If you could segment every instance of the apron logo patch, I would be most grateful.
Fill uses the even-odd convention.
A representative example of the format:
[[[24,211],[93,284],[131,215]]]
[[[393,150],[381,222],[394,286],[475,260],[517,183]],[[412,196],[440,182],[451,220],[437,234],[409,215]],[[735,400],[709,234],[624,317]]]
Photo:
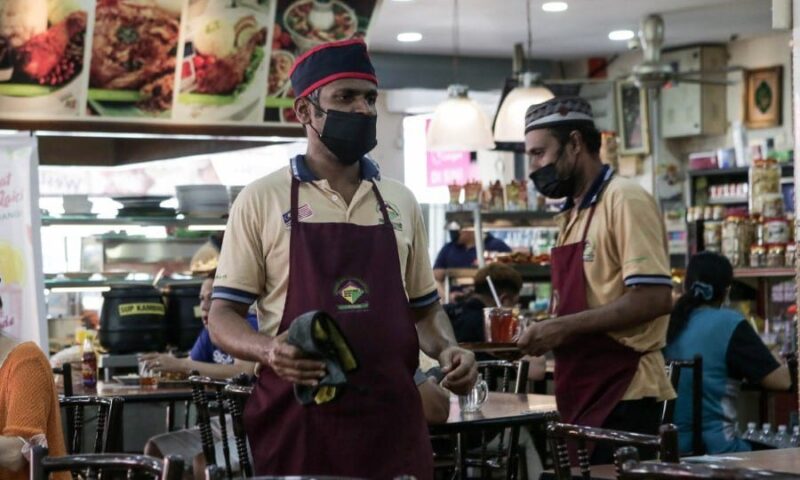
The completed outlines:
[[[361,280],[353,278],[346,278],[338,281],[335,286],[333,294],[337,299],[337,309],[340,311],[363,311],[369,309],[369,304],[366,298],[369,292],[367,285]]]
[[[392,223],[393,227],[396,231],[403,231],[402,219],[397,206],[390,202],[386,201],[387,212],[389,219]],[[379,215],[379,223],[383,225],[384,221],[380,207],[379,203],[375,208]]]
[[[583,254],[583,258],[584,262],[593,262],[595,258],[595,246],[591,241],[587,239],[585,245]]]
[[[313,216],[313,212],[311,208],[308,204],[304,204],[298,207],[298,222]],[[282,217],[285,227],[290,228],[291,224],[291,210],[283,213]]]

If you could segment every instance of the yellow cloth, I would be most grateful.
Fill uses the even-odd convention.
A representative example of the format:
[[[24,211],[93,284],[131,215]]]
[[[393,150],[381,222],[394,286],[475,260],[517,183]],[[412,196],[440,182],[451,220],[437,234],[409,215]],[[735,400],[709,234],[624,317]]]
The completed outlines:
[[[600,195],[587,237],[587,244],[584,254],[584,270],[587,283],[587,302],[590,309],[608,304],[622,296],[632,283],[657,284],[663,280],[664,286],[672,286],[668,258],[665,227],[659,210],[652,196],[632,180],[613,176]],[[632,328],[608,333],[615,340],[644,354],[623,400],[633,400],[651,396],[662,401],[676,396],[665,373],[665,365],[661,350],[665,345],[668,316],[661,316],[652,321]],[[556,216],[560,226],[559,246],[580,241],[591,209],[585,207],[570,219],[571,211]]]

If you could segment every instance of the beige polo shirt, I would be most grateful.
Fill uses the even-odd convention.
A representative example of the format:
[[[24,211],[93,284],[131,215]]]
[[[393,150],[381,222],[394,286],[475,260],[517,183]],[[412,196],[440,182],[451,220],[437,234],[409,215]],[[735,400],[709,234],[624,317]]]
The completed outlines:
[[[614,175],[610,167],[605,167],[587,195],[576,216],[571,216],[571,208],[556,217],[560,227],[558,246],[580,241],[593,204],[597,206],[589,229],[584,256],[584,268],[587,285],[587,300],[589,308],[596,308],[610,303],[622,296],[628,289],[638,285],[662,285],[672,287],[668,258],[666,231],[660,211],[653,197],[634,181]],[[634,377],[622,400],[630,400],[653,397],[659,400],[674,398],[675,394],[665,372],[665,365],[661,350],[665,345],[669,316],[663,316],[638,326],[608,333],[612,338],[629,347],[644,353]]]
[[[276,332],[282,317],[288,285],[289,270],[291,179],[293,175],[301,181],[298,202],[299,222],[335,222],[362,225],[376,225],[384,222],[375,194],[371,191],[373,179],[387,204],[397,241],[397,253],[406,294],[411,307],[423,307],[439,301],[428,253],[427,236],[420,208],[412,193],[404,185],[389,179],[381,179],[377,164],[366,158],[361,161],[362,182],[349,205],[330,186],[326,180],[316,179],[305,163],[305,158],[301,155],[292,159],[289,166],[251,183],[239,195],[231,210],[217,269],[212,297],[247,304],[256,303],[260,331],[272,335]]]

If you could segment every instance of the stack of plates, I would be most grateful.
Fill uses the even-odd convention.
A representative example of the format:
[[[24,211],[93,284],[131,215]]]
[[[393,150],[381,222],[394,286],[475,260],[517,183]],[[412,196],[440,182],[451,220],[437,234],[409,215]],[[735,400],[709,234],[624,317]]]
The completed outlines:
[[[117,217],[152,216],[175,216],[175,210],[170,208],[161,208],[159,204],[172,197],[166,196],[122,196],[120,197],[113,197],[113,200],[122,204],[124,206],[117,213]]]
[[[182,185],[176,186],[176,194],[178,202],[178,207],[181,212],[187,216],[192,217],[210,217],[219,218],[228,214],[229,200],[228,192],[225,186],[220,184],[212,184],[210,185]]]
[[[231,207],[241,191],[246,187],[242,185],[238,186],[230,186],[228,187],[229,199],[229,204]]]

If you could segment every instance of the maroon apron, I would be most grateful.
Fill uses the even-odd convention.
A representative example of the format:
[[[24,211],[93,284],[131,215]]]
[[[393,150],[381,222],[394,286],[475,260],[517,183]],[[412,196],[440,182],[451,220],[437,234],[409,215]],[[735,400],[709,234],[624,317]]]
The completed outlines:
[[[327,475],[387,479],[402,475],[413,475],[419,479],[431,479],[433,474],[432,451],[418,390],[412,378],[418,363],[418,338],[402,280],[395,233],[382,197],[374,182],[372,188],[380,207],[384,223],[373,226],[363,226],[346,223],[302,223],[298,221],[298,179],[292,178],[289,282],[284,311],[278,333],[286,331],[296,317],[310,310],[323,309],[335,317],[360,363],[358,369],[348,375],[348,388],[340,398],[324,404],[303,406],[295,399],[292,383],[280,379],[270,367],[264,367],[245,409],[245,423],[257,475]]]
[[[636,372],[642,354],[618,342],[605,333],[579,335],[554,349],[555,363],[554,381],[557,406],[562,422],[593,427],[602,427],[605,420],[625,394]],[[552,314],[559,316],[577,313],[588,309],[584,263],[584,253],[588,231],[595,212],[594,204],[587,218],[581,241],[553,248],[551,252],[553,297],[551,302]]]

